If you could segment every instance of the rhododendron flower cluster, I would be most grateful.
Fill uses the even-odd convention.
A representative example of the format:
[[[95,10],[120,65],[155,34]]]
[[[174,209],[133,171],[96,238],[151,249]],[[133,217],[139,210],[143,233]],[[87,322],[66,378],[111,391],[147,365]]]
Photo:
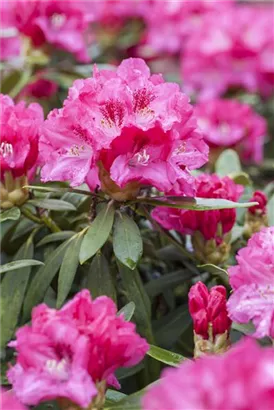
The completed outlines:
[[[98,71],[94,66],[94,77],[84,80],[76,80],[62,109],[52,111],[46,120],[40,144],[40,152],[45,164],[42,169],[42,181],[61,180],[68,180],[73,187],[86,181],[92,190],[98,187],[119,200],[129,199],[137,194],[141,186],[153,186],[164,192],[174,191],[179,194],[194,194],[194,180],[189,171],[200,167],[207,161],[208,149],[192,115],[193,110],[186,95],[181,93],[177,84],[165,83],[161,75],[151,75],[148,67],[142,59],[129,59],[123,61],[115,71],[107,70]]]
[[[84,408],[88,406],[97,394],[98,383],[103,382],[118,388],[119,384],[114,374],[115,370],[120,367],[133,366],[142,360],[148,348],[148,344],[135,331],[135,325],[124,320],[123,316],[117,316],[117,310],[115,304],[110,298],[103,296],[92,301],[88,290],[83,290],[78,294],[60,310],[51,309],[42,304],[33,309],[31,326],[26,325],[18,330],[16,334],[16,340],[9,344],[17,350],[17,362],[8,372],[8,377],[18,398],[25,404],[34,405],[42,401],[51,399],[66,398]]]
[[[178,53],[184,48],[185,42],[192,33],[196,31],[205,16],[212,13],[218,19],[218,13],[226,13],[227,8],[233,4],[234,0],[219,1],[197,0],[192,1],[182,0],[173,1],[171,0],[152,0],[150,6],[144,16],[147,27],[146,36],[146,43],[152,47],[156,51],[161,52]]]
[[[224,286],[215,286],[208,290],[205,284],[199,282],[194,285],[191,288],[188,295],[189,303],[189,311],[192,317],[194,326],[195,358],[207,352],[221,352],[226,350],[228,346],[228,339],[231,322],[228,316],[226,305],[226,290]]]
[[[13,12],[12,1],[1,1],[0,15],[1,27],[1,31],[2,33],[0,37],[0,60],[3,61],[16,57],[20,55],[20,40],[17,31],[15,27],[15,16]]]
[[[206,99],[222,95],[232,88],[241,88],[253,92],[258,92],[265,96],[271,95],[274,88],[274,70],[273,47],[274,36],[273,27],[273,5],[262,7],[241,6],[228,8],[225,13],[219,13],[217,17],[210,14],[204,17],[199,29],[195,30],[187,42],[182,58],[182,74],[185,86],[186,92],[198,92],[199,99]]]
[[[194,409],[205,410],[222,410],[226,409],[241,410],[247,409],[252,410],[262,409],[267,410],[273,409],[274,393],[273,352],[273,348],[260,348],[254,341],[246,339],[240,342],[223,355],[213,356],[206,356],[195,361],[184,361],[179,368],[164,370],[161,380],[147,391],[143,399],[142,410],[157,410],[161,409],[184,410]]]
[[[226,260],[229,255],[230,248],[229,241],[229,234],[236,220],[236,213],[235,209],[230,209],[203,211],[184,210],[175,208],[157,207],[152,211],[152,217],[166,229],[171,230],[173,229],[183,234],[188,234],[192,235],[192,243],[196,256],[201,262],[218,264]],[[222,178],[214,174],[200,174],[196,179],[196,196],[202,198],[219,198],[237,201],[243,192],[243,187],[234,183],[234,181],[228,177]]]
[[[228,308],[229,314],[232,320],[239,323],[247,323],[252,320],[256,329],[254,336],[260,338],[266,336],[274,337],[274,241],[274,227],[263,228],[260,232],[254,234],[245,248],[240,249],[236,257],[238,264],[228,269],[230,283],[233,289],[233,293],[228,302]]]
[[[59,48],[74,54],[75,58],[82,62],[88,62],[90,58],[87,52],[87,46],[88,38],[87,30],[90,23],[94,18],[91,5],[88,1],[79,1],[69,0],[65,1],[59,0],[30,0],[11,0],[12,10],[10,11],[14,14],[15,25],[20,34],[30,38],[34,47],[40,47],[46,44]]]
[[[265,119],[261,116],[253,111],[251,107],[236,100],[224,99],[215,99],[198,103],[195,108],[195,114],[198,119],[198,124],[204,133],[206,142],[211,146],[211,151],[213,158],[215,152],[219,152],[223,149],[230,148],[236,149],[244,161],[262,162],[263,158],[263,146],[267,130],[267,124]]]
[[[43,122],[43,112],[41,106],[35,103],[31,104],[27,107],[23,101],[15,105],[13,101],[8,95],[0,94],[0,98],[1,110],[0,115],[1,139],[0,153],[1,163],[1,208],[8,208],[25,200],[26,193],[21,190],[22,186],[27,184],[26,177],[32,178],[37,166],[39,130]]]
[[[18,401],[18,400],[12,391],[8,391],[1,388],[0,395],[0,404],[1,410],[26,410],[25,406]]]

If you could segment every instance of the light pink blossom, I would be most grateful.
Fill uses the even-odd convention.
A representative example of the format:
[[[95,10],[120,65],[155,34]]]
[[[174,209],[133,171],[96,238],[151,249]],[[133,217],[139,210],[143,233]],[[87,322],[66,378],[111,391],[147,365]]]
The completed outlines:
[[[8,391],[1,388],[0,393],[0,404],[1,410],[27,410],[23,404],[21,404],[12,391]]]
[[[154,186],[165,193],[172,189],[180,193],[190,194],[194,192],[193,178],[188,171],[201,167],[207,160],[208,149],[192,115],[193,109],[187,96],[180,92],[178,85],[171,83],[165,83],[161,75],[151,75],[148,67],[142,59],[129,59],[123,61],[115,71],[105,70],[99,71],[95,66],[93,78],[76,81],[71,89],[62,109],[52,111],[45,124],[40,145],[40,151],[45,164],[42,170],[42,181],[67,180],[74,186],[81,184],[86,180],[92,189],[103,184],[102,175],[108,175],[108,184],[114,184],[123,189],[132,184],[139,186]]]
[[[234,2],[234,0],[220,0],[216,1],[200,0],[190,0],[192,1],[180,0],[175,1],[169,0],[152,0],[150,6],[144,14],[144,18],[146,23],[146,43],[155,51],[160,52],[179,53],[184,47],[185,41],[195,32],[200,25],[207,14],[213,14],[217,19],[219,13],[226,13],[226,11]]]
[[[198,103],[195,108],[195,112],[200,127],[204,133],[206,141],[213,150],[216,148],[233,148],[237,150],[244,161],[262,162],[263,158],[263,148],[264,142],[267,132],[267,124],[264,118],[255,112],[249,105],[238,102],[240,101],[229,99],[216,99]]]
[[[35,405],[41,401],[63,397],[68,399],[82,407],[86,408],[97,393],[96,383],[102,381],[119,388],[119,384],[114,374],[115,370],[120,367],[135,365],[142,360],[148,348],[148,344],[135,331],[135,325],[124,320],[123,316],[117,316],[117,310],[113,301],[107,297],[100,297],[92,301],[88,290],[83,290],[78,294],[60,310],[50,309],[44,303],[33,309],[31,326],[25,326],[18,330],[16,334],[17,340],[9,344],[17,350],[17,362],[8,372],[8,377],[18,398],[25,404]]]
[[[169,230],[174,229],[181,233],[193,235],[196,231],[200,231],[205,239],[208,240],[214,238],[221,243],[223,235],[231,231],[236,219],[236,213],[235,209],[230,209],[206,211],[201,211],[183,210],[174,208],[156,207],[152,212],[152,217],[165,228]],[[222,178],[215,174],[210,175],[206,174],[201,174],[196,179],[196,196],[202,198],[219,198],[237,201],[243,192],[243,187],[234,183],[229,177]]]
[[[13,10],[12,1],[3,0],[5,1],[1,1],[0,18],[1,24],[0,47],[0,60],[4,61],[9,60],[20,55],[20,39],[17,30],[15,26],[15,18]]]
[[[170,409],[175,410],[222,410],[226,409],[235,410],[255,410],[260,409],[269,410],[273,409],[274,395],[273,348],[261,348],[254,341],[246,339],[240,342],[222,355],[205,356],[194,361],[187,360],[182,363],[179,368],[163,370],[162,377],[158,383],[148,389],[142,400],[142,410],[148,410]]]
[[[274,280],[274,227],[263,228],[260,232],[253,235],[245,248],[240,249],[236,257],[238,264],[228,269],[230,283],[233,289],[233,293],[228,302],[228,308],[229,314],[232,320],[239,323],[247,323],[252,320],[256,330],[254,336],[260,338],[266,336],[274,337],[274,288],[273,284]]]
[[[23,101],[15,105],[13,101],[8,95],[0,94],[0,102],[1,106],[0,115],[1,141],[0,151],[1,165],[1,179],[6,171],[10,171],[14,177],[28,174],[29,176],[33,173],[33,169],[37,166],[38,150],[38,143],[40,128],[43,122],[43,111],[40,105],[35,103],[31,104],[27,107]]]
[[[274,73],[273,42],[274,38],[273,27],[273,5],[263,7],[239,6],[228,8],[225,13],[219,13],[217,17],[211,14],[205,16],[199,29],[194,32],[187,42],[185,50],[182,54],[182,75],[186,92],[193,92],[198,93],[200,99],[208,99],[223,95],[231,88],[241,88],[253,93],[258,92],[265,96],[270,96],[274,89]]]

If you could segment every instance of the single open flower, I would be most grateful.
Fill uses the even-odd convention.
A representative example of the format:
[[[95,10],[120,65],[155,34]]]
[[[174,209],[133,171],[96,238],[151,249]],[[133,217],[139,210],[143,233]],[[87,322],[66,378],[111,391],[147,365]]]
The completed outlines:
[[[123,61],[115,71],[107,70],[98,71],[95,66],[93,78],[77,80],[72,87],[62,109],[51,112],[45,123],[40,144],[40,152],[44,162],[42,177],[42,181],[61,180],[69,181],[72,186],[77,186],[86,181],[93,191],[97,186],[118,201],[135,197],[142,186],[153,186],[164,192],[174,191],[187,194],[194,194],[194,180],[189,171],[200,167],[207,161],[208,149],[192,115],[193,109],[187,96],[181,92],[178,85],[173,83],[165,83],[161,75],[151,75],[148,67],[142,59],[129,59]]]
[[[182,363],[179,368],[164,370],[160,381],[147,390],[142,400],[142,410],[148,410],[170,409],[175,410],[222,410],[226,409],[241,410],[245,409],[252,410],[262,409],[267,410],[273,410],[274,394],[273,349],[259,347],[253,340],[245,339],[232,347],[229,351],[221,355],[205,356],[194,361],[187,360]]]
[[[256,330],[254,336],[260,338],[266,336],[274,337],[274,287],[273,283],[274,273],[274,227],[263,228],[260,232],[253,235],[245,248],[240,249],[236,257],[238,264],[228,269],[230,283],[232,287],[233,292],[228,302],[228,309],[230,317],[233,321],[240,323],[247,323],[252,320]]]

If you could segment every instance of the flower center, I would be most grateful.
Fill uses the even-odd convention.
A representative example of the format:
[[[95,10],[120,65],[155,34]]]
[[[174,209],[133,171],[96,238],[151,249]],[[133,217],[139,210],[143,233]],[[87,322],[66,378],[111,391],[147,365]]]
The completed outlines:
[[[12,144],[4,142],[2,142],[0,146],[0,155],[4,158],[13,154],[13,148]]]
[[[54,28],[59,28],[63,26],[66,20],[66,15],[64,14],[55,13],[51,16],[51,20],[52,26],[56,27]]]
[[[138,152],[133,156],[129,162],[130,167],[131,166],[135,166],[138,165],[147,166],[150,158],[150,156],[147,152],[146,149],[142,149],[142,150]]]
[[[61,361],[53,360],[47,360],[46,363],[46,369],[50,375],[60,380],[67,380],[69,377],[68,367],[68,363],[66,359],[64,357]]]

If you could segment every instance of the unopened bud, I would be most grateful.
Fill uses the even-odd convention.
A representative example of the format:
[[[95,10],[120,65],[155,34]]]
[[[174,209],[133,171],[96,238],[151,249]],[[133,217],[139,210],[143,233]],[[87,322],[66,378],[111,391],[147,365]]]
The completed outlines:
[[[4,173],[3,181],[0,184],[0,191],[1,209],[8,209],[14,206],[19,206],[23,204],[27,200],[29,195],[28,191],[24,186],[28,184],[27,178],[26,176],[14,177],[10,171]]]
[[[265,194],[261,191],[255,191],[249,202],[258,202],[258,205],[248,208],[245,217],[245,221],[243,234],[246,239],[248,239],[255,233],[260,231],[264,227],[268,227],[268,222],[266,206],[267,206],[267,198]]]
[[[215,286],[209,291],[205,285],[201,282],[199,282],[190,288],[189,297],[189,310],[193,320],[195,349],[194,356],[197,357],[203,354],[210,353],[219,353],[225,351],[229,345],[229,332],[231,324],[231,321],[228,316],[226,305],[226,289],[222,286]]]
[[[230,233],[224,235],[221,242],[213,238],[208,240],[206,240],[200,232],[196,231],[192,237],[192,243],[195,255],[198,260],[202,263],[209,263],[217,265],[224,263],[229,257],[231,248],[230,241]]]

